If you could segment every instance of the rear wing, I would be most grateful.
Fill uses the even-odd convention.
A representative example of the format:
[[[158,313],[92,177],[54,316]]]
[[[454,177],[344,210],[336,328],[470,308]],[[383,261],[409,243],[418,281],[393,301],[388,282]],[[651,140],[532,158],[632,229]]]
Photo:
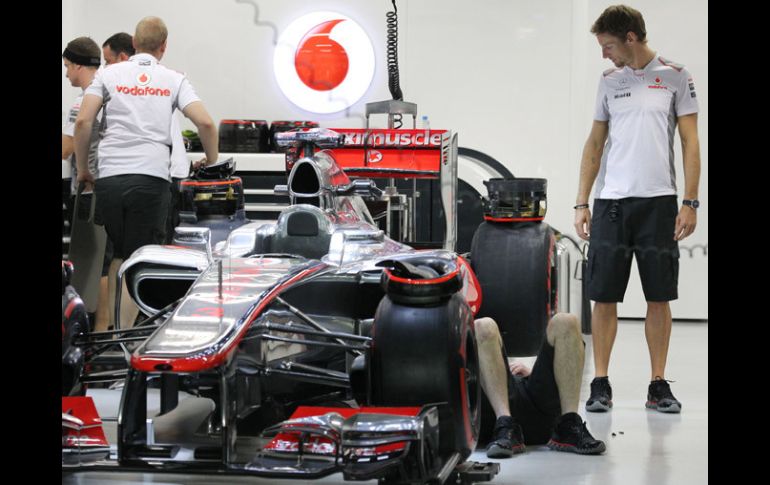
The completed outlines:
[[[447,130],[389,129],[362,129],[340,128],[333,130],[345,137],[343,146],[331,150],[337,162],[349,176],[373,178],[439,178],[443,166],[448,166],[451,153],[451,133]]]
[[[457,135],[448,130],[348,128],[336,128],[332,130],[345,136],[344,145],[330,150],[338,164],[349,177],[382,178],[440,179],[441,198],[446,224],[446,234],[443,248],[454,252],[457,238],[457,156],[458,148]]]
[[[448,130],[402,129],[345,128],[295,130],[280,137],[276,135],[277,142],[283,146],[295,145],[286,152],[286,170],[291,173],[294,164],[303,157],[308,158],[314,153],[322,150],[331,155],[336,163],[349,178],[408,179],[439,179],[442,204],[445,216],[446,232],[443,248],[454,252],[457,238],[457,135]]]

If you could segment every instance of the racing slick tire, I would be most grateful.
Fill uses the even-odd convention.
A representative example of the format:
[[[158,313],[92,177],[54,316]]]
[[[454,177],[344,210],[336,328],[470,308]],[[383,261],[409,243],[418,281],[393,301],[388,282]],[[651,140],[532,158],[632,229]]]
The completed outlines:
[[[419,306],[396,303],[388,296],[383,297],[376,312],[372,331],[373,343],[371,351],[371,404],[377,406],[416,406],[445,403],[439,407],[439,454],[446,456],[457,450],[465,461],[475,448],[479,433],[481,392],[478,363],[478,355],[471,310],[460,294],[455,293],[448,299],[438,304]]]
[[[62,336],[62,396],[80,396],[85,395],[86,389],[85,385],[79,381],[85,366],[85,353],[82,347],[77,346],[73,343],[76,337],[89,332],[89,324],[86,307],[76,290],[71,285],[71,276],[73,272],[73,267],[71,263],[62,261],[62,322],[61,326]]]
[[[471,264],[482,290],[482,303],[476,318],[489,317],[495,320],[502,336],[508,357],[536,355],[543,343],[548,322],[556,306],[556,299],[552,291],[556,284],[552,280],[555,249],[555,232],[548,224],[540,222],[505,223],[483,222],[475,233],[471,250]]]

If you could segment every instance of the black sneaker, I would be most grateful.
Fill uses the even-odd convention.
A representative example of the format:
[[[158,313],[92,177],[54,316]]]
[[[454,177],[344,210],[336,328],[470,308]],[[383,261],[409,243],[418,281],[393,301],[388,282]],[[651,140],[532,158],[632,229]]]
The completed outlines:
[[[586,410],[592,412],[607,412],[613,407],[612,398],[612,391],[608,377],[595,377],[591,383],[591,394],[586,403]]]
[[[571,452],[579,454],[585,454],[590,455],[603,453],[606,449],[605,443],[601,440],[597,440],[591,435],[581,417],[576,413],[568,413],[560,417],[555,427],[551,438],[547,444],[548,448],[557,451]]]
[[[523,453],[525,448],[522,429],[520,425],[516,423],[512,417],[508,416],[501,416],[496,421],[492,435],[492,440],[488,446],[486,453],[489,458],[506,458],[518,453]]]
[[[656,379],[649,384],[646,408],[653,409],[666,413],[680,413],[682,405],[673,395],[670,388],[669,383],[674,381],[667,381],[657,376]]]

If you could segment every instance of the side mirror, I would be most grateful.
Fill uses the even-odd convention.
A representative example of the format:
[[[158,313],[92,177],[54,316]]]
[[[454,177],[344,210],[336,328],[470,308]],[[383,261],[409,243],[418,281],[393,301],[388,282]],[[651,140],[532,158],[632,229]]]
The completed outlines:
[[[383,191],[377,187],[373,180],[369,179],[354,179],[349,185],[342,187],[336,188],[336,195],[357,195],[362,197],[371,198],[378,200],[382,197]]]

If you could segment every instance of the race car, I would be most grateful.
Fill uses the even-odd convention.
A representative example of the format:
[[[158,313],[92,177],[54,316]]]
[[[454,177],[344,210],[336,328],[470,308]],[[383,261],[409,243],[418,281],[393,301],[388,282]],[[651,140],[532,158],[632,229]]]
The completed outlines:
[[[473,319],[481,305],[481,288],[469,263],[460,255],[445,249],[419,251],[391,239],[375,225],[363,200],[382,196],[376,185],[365,179],[350,180],[327,149],[341,146],[344,138],[331,130],[313,129],[276,135],[279,144],[299,146],[304,156],[294,163],[285,190],[293,202],[274,223],[239,223],[227,228],[227,237],[212,246],[212,228],[200,223],[178,228],[174,246],[145,246],[136,251],[120,268],[119,281],[125,280],[132,299],[149,318],[131,328],[119,328],[112,333],[83,335],[69,342],[92,356],[108,345],[121,344],[130,356],[125,376],[117,424],[117,444],[115,455],[66,464],[70,467],[143,468],[158,470],[196,469],[274,477],[315,478],[341,471],[346,480],[380,479],[385,483],[443,483],[453,477],[476,481],[490,480],[498,469],[492,464],[464,463],[476,446],[479,434],[481,393]],[[63,404],[63,434],[74,432],[71,400]],[[160,414],[148,414],[148,394],[155,389],[160,395]],[[226,169],[219,178],[230,181],[233,174]],[[94,382],[86,374],[79,382]],[[124,338],[110,341],[116,333]]]

